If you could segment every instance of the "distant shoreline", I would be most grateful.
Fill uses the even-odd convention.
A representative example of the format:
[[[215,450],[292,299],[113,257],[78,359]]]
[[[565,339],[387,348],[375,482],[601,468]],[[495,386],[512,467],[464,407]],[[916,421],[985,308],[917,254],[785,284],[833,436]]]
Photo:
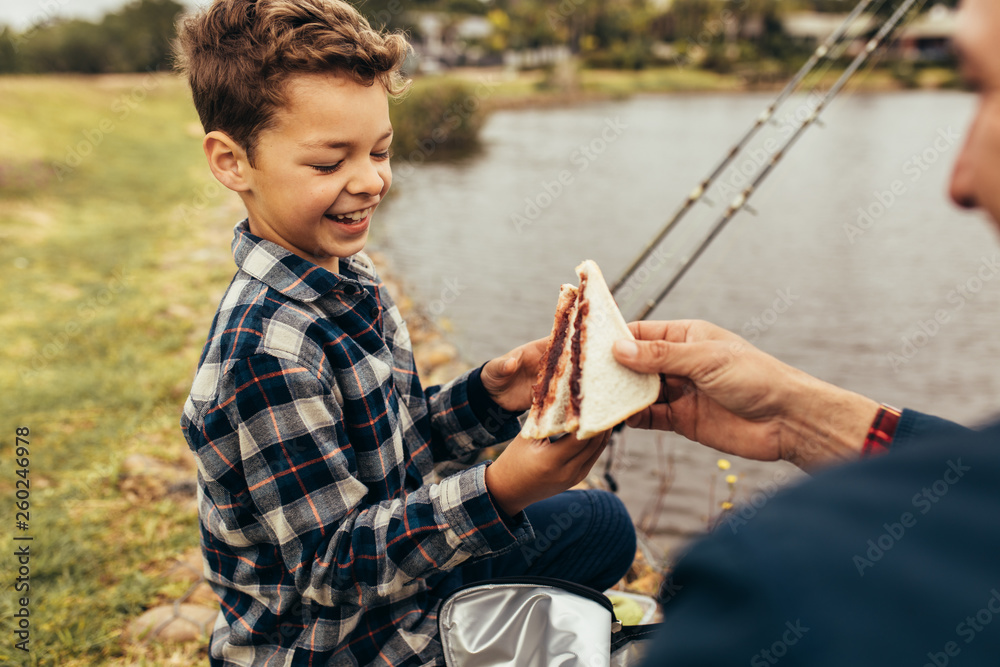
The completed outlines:
[[[560,88],[546,86],[546,72],[530,71],[513,74],[499,69],[458,69],[436,75],[443,79],[458,79],[471,84],[490,82],[492,92],[485,101],[490,110],[560,107],[625,98],[643,94],[670,94],[779,92],[791,77],[764,81],[750,81],[746,77],[734,74],[723,74],[690,68],[662,67],[637,71],[615,70],[581,70],[574,88]],[[929,68],[916,72],[911,79],[904,81],[884,67],[859,73],[848,85],[847,90],[870,93],[916,90],[952,90],[960,87],[957,72],[944,68]],[[803,90],[809,90],[819,82],[821,89],[829,89],[844,70],[838,69],[825,72],[822,77],[810,76],[803,85]]]

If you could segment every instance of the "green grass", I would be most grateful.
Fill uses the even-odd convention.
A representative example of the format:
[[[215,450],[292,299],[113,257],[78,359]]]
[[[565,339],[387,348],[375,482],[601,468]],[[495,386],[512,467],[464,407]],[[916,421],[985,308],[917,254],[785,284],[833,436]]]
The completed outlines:
[[[5,307],[0,315],[0,375],[3,472],[0,487],[7,545],[13,522],[15,427],[30,427],[32,651],[26,655],[11,648],[7,636],[0,647],[0,664],[61,665],[133,664],[147,654],[119,638],[127,622],[170,590],[168,584],[143,572],[198,542],[197,517],[190,507],[167,500],[133,506],[118,489],[119,466],[128,454],[140,452],[175,461],[188,453],[177,420],[218,298],[232,274],[227,231],[239,214],[232,198],[212,186],[199,146],[195,114],[182,83],[170,76],[135,77],[0,77],[0,261]],[[0,579],[6,589],[14,579],[11,557],[0,558]],[[0,597],[0,616],[10,620],[15,599],[9,592]]]
[[[581,84],[584,90],[614,94],[657,93],[701,91],[716,91],[735,90],[741,88],[740,80],[736,77],[693,68],[683,68],[672,66],[632,71],[610,70],[582,70],[581,75]]]

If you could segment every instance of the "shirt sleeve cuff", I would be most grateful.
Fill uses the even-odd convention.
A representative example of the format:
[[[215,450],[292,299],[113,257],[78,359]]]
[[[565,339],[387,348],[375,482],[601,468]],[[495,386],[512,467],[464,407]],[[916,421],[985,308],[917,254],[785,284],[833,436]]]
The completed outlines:
[[[520,424],[518,418],[522,413],[508,411],[499,406],[490,396],[483,383],[481,376],[485,364],[469,372],[465,384],[465,396],[469,408],[477,421],[487,436],[497,442],[504,442],[515,437],[520,430]]]
[[[865,440],[861,456],[865,458],[886,453],[892,445],[901,415],[901,411],[888,405],[882,404],[879,409],[870,427]]]
[[[462,549],[475,558],[498,555],[514,548],[520,543],[535,539],[530,524],[522,512],[516,517],[507,517],[496,507],[489,494],[485,479],[486,464],[481,464],[451,476],[439,483],[441,511],[450,528],[462,543]]]
[[[505,422],[517,419],[523,412],[513,412],[505,410],[496,403],[489,394],[482,381],[481,375],[485,364],[469,373],[467,392],[470,406],[479,420],[485,424],[488,420],[493,419],[499,422]]]

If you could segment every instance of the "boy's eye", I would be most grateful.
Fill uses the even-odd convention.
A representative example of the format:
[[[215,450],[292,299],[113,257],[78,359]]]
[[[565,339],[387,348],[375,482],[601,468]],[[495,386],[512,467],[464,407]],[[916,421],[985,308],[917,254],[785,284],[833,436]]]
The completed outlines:
[[[388,150],[378,153],[373,153],[372,156],[378,159],[382,160],[391,158],[393,155],[392,149],[386,149]]]
[[[341,166],[343,162],[339,162],[333,165],[311,165],[312,168],[321,173],[325,174],[329,174],[334,172],[338,170]]]

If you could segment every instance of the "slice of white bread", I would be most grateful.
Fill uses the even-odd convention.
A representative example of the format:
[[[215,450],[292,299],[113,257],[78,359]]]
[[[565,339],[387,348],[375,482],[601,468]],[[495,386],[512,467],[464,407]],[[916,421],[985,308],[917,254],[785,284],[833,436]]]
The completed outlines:
[[[587,259],[575,269],[581,280],[581,293],[577,303],[587,304],[587,312],[583,322],[581,357],[579,425],[576,434],[579,439],[587,439],[613,427],[656,401],[660,390],[659,375],[638,373],[621,365],[613,356],[612,347],[617,340],[634,338],[612,296],[597,263]]]
[[[611,351],[615,340],[633,338],[616,304],[596,263],[587,259],[575,269],[581,281],[579,290],[570,285],[562,285],[548,347],[541,360],[531,410],[521,432],[524,437],[539,439],[573,431],[581,439],[589,438],[612,427],[654,402],[658,396],[660,384],[658,375],[637,373],[618,364]]]

